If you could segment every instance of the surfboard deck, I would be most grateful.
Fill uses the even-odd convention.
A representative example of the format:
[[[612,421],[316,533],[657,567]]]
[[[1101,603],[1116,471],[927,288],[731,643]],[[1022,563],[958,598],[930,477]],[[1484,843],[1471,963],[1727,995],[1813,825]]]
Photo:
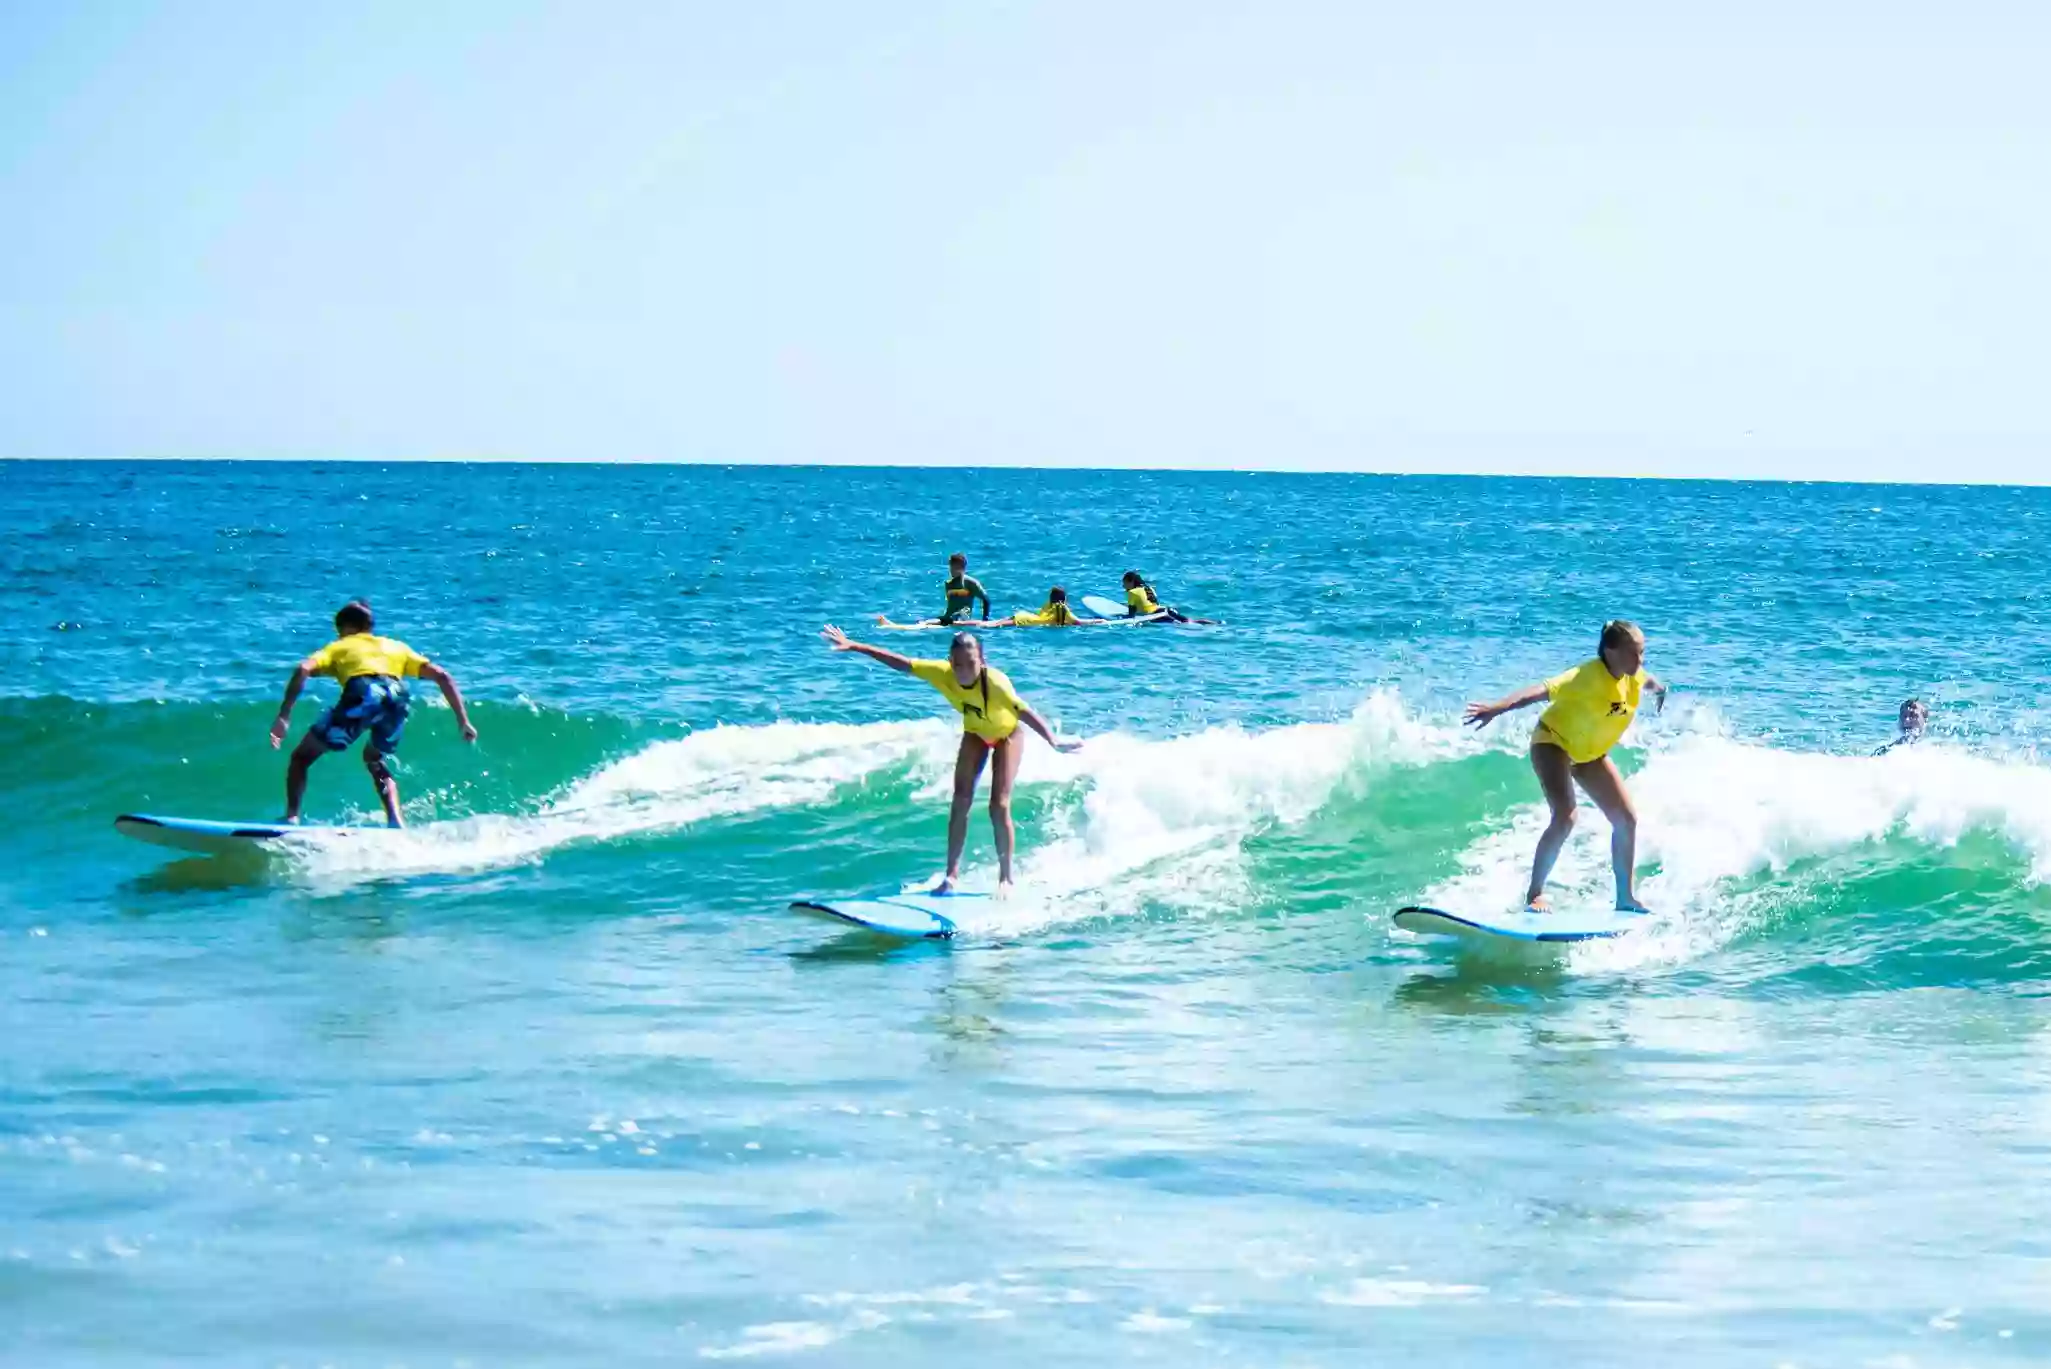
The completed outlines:
[[[840,897],[801,898],[789,904],[792,911],[851,927],[905,939],[949,939],[956,934],[957,926],[954,915],[985,907],[992,901],[990,895],[958,892],[943,895],[921,892],[889,892]]]
[[[1478,913],[1454,913],[1425,906],[1408,906],[1398,909],[1391,918],[1397,928],[1420,935],[1451,937],[1471,942],[1540,945],[1564,945],[1621,936],[1646,924],[1649,914],[1603,909],[1569,909],[1537,914],[1524,909]]]
[[[1082,603],[1091,613],[1103,618],[1120,619],[1126,616],[1127,605],[1104,596],[1086,594],[1079,597]]]
[[[1175,623],[1166,610],[1151,614],[1128,617],[1126,604],[1106,597],[1086,594],[1079,597],[1084,606],[1101,618],[1124,625]],[[1207,622],[1212,620],[1197,620],[1190,621]]]
[[[339,831],[382,831],[386,828],[314,828],[266,822],[239,822],[140,814],[122,814],[113,821],[118,833],[148,844],[205,856],[262,851],[269,842],[314,830]]]

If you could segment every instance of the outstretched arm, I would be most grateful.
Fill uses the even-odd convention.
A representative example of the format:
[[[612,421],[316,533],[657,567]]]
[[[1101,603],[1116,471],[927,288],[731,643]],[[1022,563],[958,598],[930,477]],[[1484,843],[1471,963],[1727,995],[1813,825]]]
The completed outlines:
[[[1021,721],[1040,736],[1058,752],[1069,753],[1079,750],[1082,744],[1079,740],[1059,740],[1044,719],[1028,705],[1020,701],[1019,712]]]
[[[850,640],[837,626],[829,624],[824,627],[821,634],[833,651],[849,651],[868,656],[901,673],[910,673],[913,664],[909,658],[882,648]]]
[[[1548,697],[1545,685],[1540,683],[1491,703],[1469,703],[1466,707],[1463,720],[1479,729],[1484,727],[1497,716],[1543,701]]]
[[[429,661],[420,667],[420,677],[437,684],[453,712],[464,740],[473,743],[477,737],[477,730],[470,722],[464,701],[452,676],[445,670]]]
[[[312,673],[312,667],[309,660],[300,663],[288,681],[274,722],[270,730],[269,741],[274,750],[279,748],[289,728],[290,715],[298,697]]]

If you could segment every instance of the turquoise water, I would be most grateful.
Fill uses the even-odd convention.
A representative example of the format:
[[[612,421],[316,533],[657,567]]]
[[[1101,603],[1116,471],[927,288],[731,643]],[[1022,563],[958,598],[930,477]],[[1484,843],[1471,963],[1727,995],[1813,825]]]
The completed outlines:
[[[2046,490],[1187,474],[545,467],[0,465],[0,728],[13,824],[0,839],[0,1352],[18,1364],[591,1365],[735,1359],[820,1364],[1246,1363],[1996,1365],[2051,1358],[2051,802]],[[991,659],[1086,749],[1028,752],[1018,802],[1025,888],[950,946],[878,947],[786,913],[791,896],[898,884],[938,872],[954,731],[931,692],[818,643],[818,624],[930,612],[953,549],[1007,609],[1038,605],[1048,584],[1107,594],[1128,565],[1220,628],[989,634]],[[1588,657],[1602,619],[1638,618],[1674,698],[1629,738],[1653,927],[1545,966],[1473,962],[1387,927],[1396,904],[1514,899],[1541,815],[1521,751],[1528,720],[1462,733],[1457,709]],[[466,749],[437,700],[418,705],[403,752],[408,834],[309,840],[267,864],[188,860],[116,836],[118,811],[272,817],[283,764],[264,737],[284,677],[351,595],[464,683],[483,737]],[[365,821],[375,798],[353,759],[315,767],[309,814]],[[1606,895],[1606,832],[1591,814],[1561,860],[1559,898]],[[1870,759],[1908,693],[1932,701],[1938,734],[1919,748]],[[976,815],[968,882],[994,878],[987,824]],[[875,638],[937,655],[944,636]]]

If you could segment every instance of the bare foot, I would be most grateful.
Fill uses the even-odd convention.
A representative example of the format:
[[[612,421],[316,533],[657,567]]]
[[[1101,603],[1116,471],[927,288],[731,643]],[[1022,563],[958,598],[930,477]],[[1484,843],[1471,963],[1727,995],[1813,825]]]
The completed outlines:
[[[1014,883],[1009,880],[1003,880],[998,884],[995,894],[996,900],[1008,900],[1014,892]]]
[[[1630,912],[1642,914],[1649,914],[1653,911],[1633,896],[1626,900],[1617,902],[1616,910],[1622,912]]]
[[[955,886],[955,880],[953,876],[946,876],[928,893],[934,896],[943,896],[953,894]]]
[[[1526,900],[1525,911],[1546,914],[1553,911],[1548,897],[1542,893]]]

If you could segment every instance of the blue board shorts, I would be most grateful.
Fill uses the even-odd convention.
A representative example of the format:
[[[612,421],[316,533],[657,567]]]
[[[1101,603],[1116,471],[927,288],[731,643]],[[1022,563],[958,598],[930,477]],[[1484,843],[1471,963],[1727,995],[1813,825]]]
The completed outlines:
[[[410,706],[410,694],[403,681],[387,676],[356,676],[347,681],[336,704],[316,718],[310,733],[329,751],[344,750],[368,730],[371,750],[390,755],[398,748]]]

